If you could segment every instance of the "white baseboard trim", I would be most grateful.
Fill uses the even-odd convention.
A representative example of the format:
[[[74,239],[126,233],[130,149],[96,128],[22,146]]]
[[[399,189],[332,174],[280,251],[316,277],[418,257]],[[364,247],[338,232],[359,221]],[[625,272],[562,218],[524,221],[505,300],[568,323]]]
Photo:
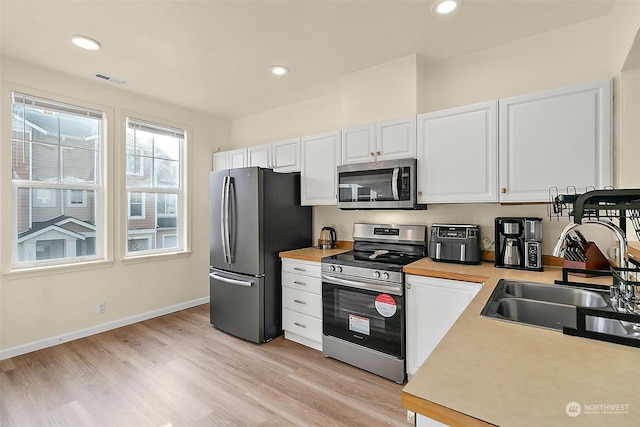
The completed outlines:
[[[84,329],[41,340],[18,346],[4,350],[0,350],[0,360],[6,359],[71,341],[104,332],[150,319],[179,311],[190,308],[210,302],[210,297],[204,297],[195,300],[189,301],[171,306],[148,312],[112,321]]]

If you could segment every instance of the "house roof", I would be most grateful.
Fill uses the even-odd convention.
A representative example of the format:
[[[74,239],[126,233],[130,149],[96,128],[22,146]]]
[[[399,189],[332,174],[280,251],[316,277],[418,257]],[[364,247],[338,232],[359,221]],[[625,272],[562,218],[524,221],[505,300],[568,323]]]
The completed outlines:
[[[95,232],[96,229],[94,224],[77,219],[69,216],[62,215],[47,221],[39,222],[33,222],[32,226],[29,230],[18,234],[18,240],[22,240],[31,235],[38,234],[42,234],[42,233],[52,229],[56,229],[60,231],[66,231],[70,233],[83,235],[81,234]]]

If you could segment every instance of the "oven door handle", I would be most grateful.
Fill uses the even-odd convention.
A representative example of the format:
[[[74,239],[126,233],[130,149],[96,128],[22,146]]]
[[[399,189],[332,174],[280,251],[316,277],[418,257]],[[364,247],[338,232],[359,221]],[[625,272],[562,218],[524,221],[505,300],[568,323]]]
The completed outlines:
[[[401,296],[403,293],[403,289],[401,285],[395,285],[389,286],[363,281],[355,281],[347,279],[335,277],[328,274],[322,274],[322,280],[327,283],[337,285],[347,286],[347,287],[391,294]]]

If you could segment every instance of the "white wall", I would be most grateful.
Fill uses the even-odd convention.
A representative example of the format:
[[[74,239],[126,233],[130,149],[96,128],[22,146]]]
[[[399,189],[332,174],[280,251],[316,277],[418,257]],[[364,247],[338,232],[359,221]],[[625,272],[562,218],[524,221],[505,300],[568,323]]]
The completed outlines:
[[[123,129],[118,121],[123,111],[184,125],[193,130],[187,142],[191,153],[188,178],[191,198],[191,255],[170,257],[142,262],[122,262],[120,250],[124,244],[114,246],[114,263],[97,269],[41,274],[2,274],[0,278],[0,349],[5,355],[37,341],[70,334],[173,307],[200,302],[208,298],[208,173],[211,169],[211,157],[217,142],[230,140],[230,125],[228,121],[132,94],[110,83],[75,78],[3,57],[0,68],[3,96],[10,87],[18,85],[26,91],[33,89],[37,95],[47,94],[103,105],[112,111],[116,126],[108,125],[112,133],[107,142],[115,154],[123,155]],[[10,268],[9,239],[3,236],[10,236],[11,167],[10,132],[10,100],[3,98],[0,113],[3,119],[0,169],[1,199],[0,219],[2,240],[1,268],[4,273]],[[117,162],[109,172],[114,172],[107,178],[113,204],[106,214],[113,218],[113,226],[107,233],[115,239],[124,239],[126,235],[126,216],[119,214],[126,206],[122,196],[124,192],[123,170],[117,168],[124,162]],[[98,301],[106,301],[107,312],[100,315],[95,312]]]

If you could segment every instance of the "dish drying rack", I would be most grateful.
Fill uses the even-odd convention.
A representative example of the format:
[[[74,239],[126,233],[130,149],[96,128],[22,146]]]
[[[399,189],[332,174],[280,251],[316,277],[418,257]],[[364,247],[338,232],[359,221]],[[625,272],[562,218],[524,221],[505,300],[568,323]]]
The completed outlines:
[[[617,224],[626,236],[627,219],[630,221],[639,240],[640,240],[640,189],[618,189],[608,188],[601,190],[587,187],[584,193],[578,194],[575,187],[568,187],[565,193],[560,193],[558,187],[550,187],[549,192],[549,203],[547,207],[548,215],[550,219],[566,216],[573,220],[577,224],[581,224],[584,219],[617,219],[619,223]]]

